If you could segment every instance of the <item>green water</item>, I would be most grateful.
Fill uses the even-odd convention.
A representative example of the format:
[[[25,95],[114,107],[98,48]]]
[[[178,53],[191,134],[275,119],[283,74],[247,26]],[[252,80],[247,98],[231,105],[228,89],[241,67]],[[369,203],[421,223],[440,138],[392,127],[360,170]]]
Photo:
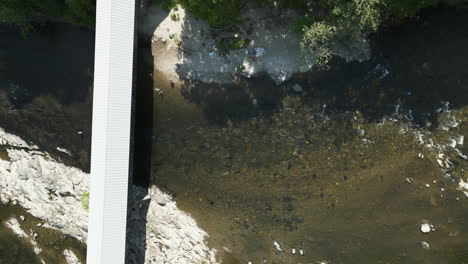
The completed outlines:
[[[302,263],[314,263],[324,260],[334,263],[468,263],[468,199],[457,189],[456,178],[467,178],[467,163],[447,148],[450,159],[456,165],[450,171],[451,177],[444,177],[433,153],[419,143],[412,131],[419,130],[438,144],[446,144],[451,136],[468,134],[467,88],[468,84],[466,50],[460,47],[468,45],[466,12],[462,14],[452,11],[427,15],[422,21],[395,29],[401,34],[396,41],[388,42],[394,31],[385,32],[374,41],[377,55],[372,61],[362,64],[338,63],[332,72],[308,74],[277,88],[268,80],[245,83],[239,87],[170,85],[168,78],[155,71],[156,86],[164,91],[164,97],[155,94],[153,129],[152,182],[175,196],[179,207],[192,215],[209,235],[209,245],[216,248],[223,263]],[[461,124],[446,132],[437,125],[453,114]],[[443,100],[449,100],[456,109],[451,113],[437,115],[436,110]],[[390,75],[382,79],[376,74],[367,74],[379,64],[390,70]],[[382,118],[392,116],[396,103],[401,105],[401,114],[394,117],[398,121],[381,123]],[[420,224],[428,220],[437,228],[429,234],[420,233]],[[300,82],[307,94],[298,95],[288,91],[294,82]],[[280,252],[275,249],[272,241],[278,241],[284,250]],[[293,249],[304,249],[304,256],[291,253]],[[423,241],[431,245],[428,251],[421,246]],[[253,97],[262,102],[252,106]],[[466,143],[460,150],[468,152]],[[424,159],[417,158],[420,153],[424,155]]]

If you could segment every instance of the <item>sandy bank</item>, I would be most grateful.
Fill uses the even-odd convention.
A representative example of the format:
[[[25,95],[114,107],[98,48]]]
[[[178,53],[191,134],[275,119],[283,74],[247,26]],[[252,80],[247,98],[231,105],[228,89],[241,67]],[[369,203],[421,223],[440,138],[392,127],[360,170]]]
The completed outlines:
[[[310,71],[314,66],[315,58],[312,54],[306,59],[300,48],[301,36],[293,32],[291,28],[291,21],[301,15],[295,11],[288,9],[256,8],[244,10],[239,28],[234,31],[227,31],[215,36],[206,21],[197,19],[180,7],[176,11],[172,10],[169,14],[157,5],[145,10],[146,14],[141,22],[141,30],[147,34],[152,31],[152,48],[155,68],[171,78],[177,78],[183,80],[191,80],[214,83],[234,83],[240,74],[249,78],[265,72],[278,84],[287,80],[295,73]],[[370,48],[367,40],[363,39],[357,43],[350,43],[340,44],[334,47],[334,54],[349,60],[366,61],[370,56]],[[236,50],[231,50],[228,55],[220,55],[219,51],[215,50],[214,55],[210,55],[209,46],[214,46],[215,46],[220,37],[246,38],[252,41],[247,47]],[[251,48],[264,48],[267,54],[253,58],[249,57],[246,51]],[[171,18],[171,14],[177,14],[178,20]]]

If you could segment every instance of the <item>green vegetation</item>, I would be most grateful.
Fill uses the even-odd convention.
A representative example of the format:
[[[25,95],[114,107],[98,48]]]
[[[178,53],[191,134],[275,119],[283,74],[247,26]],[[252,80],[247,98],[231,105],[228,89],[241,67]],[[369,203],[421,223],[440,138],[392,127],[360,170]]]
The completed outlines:
[[[344,42],[354,42],[359,41],[364,38],[369,34],[376,31],[381,23],[383,12],[386,6],[385,0],[354,0],[350,1],[342,0],[321,0],[322,5],[328,12],[319,21],[303,26],[303,39],[301,43],[302,50],[307,53],[312,53],[317,55],[317,65],[320,67],[326,66],[332,55],[331,48],[335,43]]]
[[[54,20],[65,21],[83,26],[92,27],[95,23],[95,0],[20,0],[0,0],[0,20],[2,23],[6,23],[18,25],[24,34],[34,29],[34,25]]]
[[[239,37],[224,37],[226,38],[222,38],[217,42],[216,46],[220,54],[224,55],[228,54],[230,50],[236,50],[244,48],[248,46],[251,41],[250,39]]]
[[[84,194],[83,192],[81,199],[80,199],[82,207],[84,210],[89,211],[89,192],[85,192]]]

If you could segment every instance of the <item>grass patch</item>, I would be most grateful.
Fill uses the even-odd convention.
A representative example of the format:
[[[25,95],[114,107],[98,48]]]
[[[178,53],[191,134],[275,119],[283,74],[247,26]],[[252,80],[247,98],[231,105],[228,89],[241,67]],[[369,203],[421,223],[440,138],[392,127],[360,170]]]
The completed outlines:
[[[83,193],[80,200],[81,202],[82,207],[85,211],[89,212],[89,192],[84,192],[86,193]]]

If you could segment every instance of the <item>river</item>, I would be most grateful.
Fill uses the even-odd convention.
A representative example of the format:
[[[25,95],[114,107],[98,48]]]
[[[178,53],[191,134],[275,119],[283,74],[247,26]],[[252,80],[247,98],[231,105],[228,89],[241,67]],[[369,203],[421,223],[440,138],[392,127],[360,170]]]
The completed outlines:
[[[467,162],[458,156],[452,148],[446,146],[450,140],[467,134],[468,53],[467,10],[439,9],[427,11],[418,18],[383,30],[372,38],[374,58],[364,63],[334,61],[331,71],[300,74],[278,87],[266,77],[242,81],[242,85],[172,85],[168,78],[155,70],[154,88],[162,89],[163,95],[155,92],[152,130],[146,129],[152,136],[151,182],[175,196],[179,207],[192,215],[210,236],[209,245],[216,248],[223,263],[353,263],[466,263],[468,239],[468,199],[457,187],[457,179],[466,179]],[[448,169],[438,166],[440,150],[454,165]],[[434,225],[435,231],[425,235],[420,229],[426,221]],[[468,152],[466,145],[458,146],[463,153]],[[301,92],[291,88],[296,84],[301,85]],[[457,119],[457,126],[446,125]],[[427,147],[428,142],[435,142],[435,147]],[[424,145],[417,139],[423,134]],[[281,251],[276,248],[274,241],[281,247]]]
[[[13,134],[38,145],[42,151],[47,151],[56,159],[89,172],[89,157],[91,134],[92,90],[94,51],[94,31],[67,24],[51,23],[42,25],[26,36],[22,36],[17,28],[4,25],[0,25],[0,127]],[[55,230],[37,226],[39,221],[19,207],[11,205],[8,206],[0,205],[0,263],[40,263],[41,259],[48,263],[67,263],[63,254],[64,249],[71,249],[84,264],[86,245]],[[17,219],[21,216],[26,216],[26,221],[19,221],[22,229],[29,235],[29,229],[34,230],[38,235],[36,240],[42,252],[36,256],[30,243],[14,235],[5,223],[12,217]],[[57,149],[58,146],[72,152],[71,156]],[[5,157],[4,149],[0,146],[0,159]]]
[[[219,259],[226,263],[315,263],[322,261],[333,263],[464,263],[468,258],[467,237],[468,200],[455,184],[458,179],[466,179],[467,162],[459,157],[450,146],[442,149],[453,165],[443,169],[438,165],[438,150],[426,146],[431,139],[437,145],[446,146],[451,139],[467,134],[468,57],[467,12],[439,9],[429,11],[416,20],[386,29],[373,37],[374,55],[371,61],[362,63],[335,61],[331,71],[301,74],[278,87],[268,78],[244,80],[240,86],[203,85],[194,87],[171,83],[168,78],[154,71],[155,86],[164,91],[164,96],[155,93],[152,101],[148,99],[146,89],[136,96],[147,100],[137,108],[136,154],[138,174],[151,174],[150,181],[175,196],[179,207],[192,215],[210,236],[209,245],[217,249]],[[36,144],[67,164],[89,170],[89,153],[91,130],[91,97],[93,32],[65,24],[52,24],[24,38],[12,28],[2,27],[0,45],[0,127]],[[0,235],[0,263],[39,263],[30,245],[19,239],[1,224]],[[45,229],[37,237],[48,263],[64,262],[63,258],[53,259],[67,248],[73,248],[82,261],[86,252],[83,244]],[[0,207],[2,223],[12,216],[26,215],[25,229],[36,226],[39,221],[15,206]],[[420,228],[426,221],[434,225],[435,231],[423,235]],[[140,85],[149,81],[147,71],[140,71]],[[58,145],[76,154],[71,157],[57,150]],[[296,84],[301,84],[302,93],[291,89]],[[145,54],[139,57],[139,66],[146,61]],[[465,144],[457,147],[466,154],[468,149]],[[420,144],[418,137],[424,135],[425,144]],[[138,179],[136,183],[147,184],[147,179]],[[140,47],[148,53],[148,46],[143,43]],[[458,125],[448,122],[454,119],[458,121]],[[276,241],[283,251],[274,246]]]

